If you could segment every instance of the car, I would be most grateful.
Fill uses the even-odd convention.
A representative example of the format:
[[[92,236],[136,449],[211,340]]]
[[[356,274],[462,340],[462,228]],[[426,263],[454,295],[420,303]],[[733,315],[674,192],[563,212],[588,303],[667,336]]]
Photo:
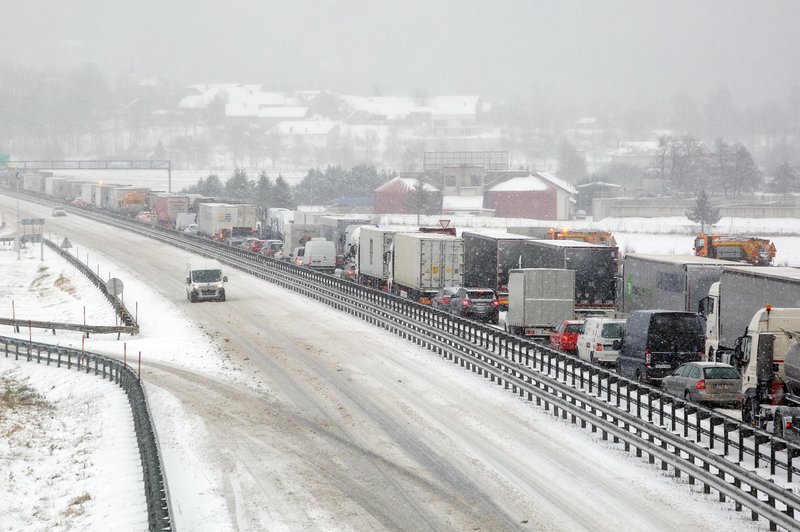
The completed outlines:
[[[662,380],[662,389],[671,394],[693,402],[725,406],[729,405],[740,409],[743,398],[742,391],[742,377],[732,365],[719,362],[690,362],[681,365],[669,375]]]
[[[197,235],[198,233],[198,227],[196,223],[190,223],[183,229],[183,233]]]
[[[448,312],[450,312],[450,305],[452,300],[459,288],[460,287],[444,287],[439,290],[434,297],[431,298],[431,307]]]
[[[240,236],[231,236],[225,239],[224,244],[234,247],[242,247],[245,242],[245,238]]]
[[[476,320],[498,324],[499,320],[499,302],[493,289],[487,288],[465,288],[463,287],[458,289],[450,302],[450,312],[455,315]]]
[[[54,207],[52,210],[52,215],[53,217],[57,217],[66,216],[67,215],[66,211],[64,207]]]
[[[302,245],[293,249],[292,253],[289,255],[288,260],[294,264],[299,265],[303,265],[303,257],[305,249]]]
[[[577,337],[577,351],[579,358],[594,364],[609,365],[615,365],[621,345],[625,321],[624,319],[620,319],[601,317],[588,317],[584,322],[583,330]]]
[[[554,333],[550,335],[549,342],[550,347],[557,350],[575,354],[577,351],[577,343],[578,335],[582,332],[584,320],[565,320],[558,324]]]
[[[705,329],[698,315],[692,312],[663,310],[640,310],[631,312],[626,321],[624,329],[622,345],[617,361],[617,371],[621,376],[641,382],[657,384],[681,365],[688,362],[699,362],[704,354],[705,344]]]
[[[345,262],[342,266],[336,268],[334,274],[339,277],[346,280],[355,281],[357,277],[357,270],[356,265],[354,261],[350,260]]]
[[[259,253],[265,241],[266,240],[255,238],[246,238],[245,244],[249,250],[255,253]]]
[[[281,240],[273,239],[268,239],[263,241],[259,253],[263,255],[275,258],[280,258],[275,255],[279,252],[282,252],[283,248],[283,243]]]

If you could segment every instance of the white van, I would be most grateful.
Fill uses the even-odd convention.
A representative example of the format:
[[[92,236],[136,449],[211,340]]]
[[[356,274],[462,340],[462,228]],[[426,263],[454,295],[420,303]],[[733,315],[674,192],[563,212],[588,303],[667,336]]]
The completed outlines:
[[[331,273],[335,270],[336,249],[334,242],[321,238],[312,238],[305,243],[302,258],[302,264],[314,269]]]
[[[193,303],[198,301],[209,300],[225,301],[226,297],[223,283],[227,282],[227,276],[224,277],[221,264],[215,261],[206,262],[191,264],[187,264],[186,277],[186,291],[187,299]]]
[[[580,359],[594,363],[605,365],[615,365],[618,356],[625,323],[625,319],[620,319],[596,317],[589,317],[584,321],[583,332],[577,337],[577,345],[578,355]]]

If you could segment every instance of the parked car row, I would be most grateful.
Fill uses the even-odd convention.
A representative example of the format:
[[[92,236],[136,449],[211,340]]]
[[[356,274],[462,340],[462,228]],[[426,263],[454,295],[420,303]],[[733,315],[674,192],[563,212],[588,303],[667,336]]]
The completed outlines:
[[[633,311],[626,319],[599,317],[591,317],[584,320],[566,320],[559,324],[549,343],[550,348],[575,354],[581,359],[595,364],[612,366],[620,375],[636,381],[661,386],[667,392],[687,400],[715,405],[742,405],[742,379],[738,370],[729,364],[718,362],[702,362],[705,340],[703,324],[697,314],[690,312],[655,310]]]

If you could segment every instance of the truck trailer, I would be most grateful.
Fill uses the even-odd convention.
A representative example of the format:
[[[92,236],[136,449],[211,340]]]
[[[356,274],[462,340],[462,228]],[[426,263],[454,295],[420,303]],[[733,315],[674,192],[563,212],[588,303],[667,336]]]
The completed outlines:
[[[520,268],[523,243],[533,238],[509,233],[495,234],[468,232],[464,231],[462,235],[464,242],[464,286],[480,288],[493,288],[496,292],[501,310],[506,310],[508,306],[508,291],[509,273],[511,269]]]
[[[197,221],[199,234],[210,237],[218,237],[225,231],[232,233],[247,231],[251,232],[256,230],[256,206],[247,204],[203,203],[199,203]]]
[[[373,288],[386,290],[391,276],[392,247],[396,230],[365,225],[358,228],[356,262],[359,282]]]
[[[430,299],[441,288],[450,286],[461,287],[464,283],[463,270],[464,248],[463,239],[454,236],[432,233],[395,233],[392,255],[392,273],[390,288],[392,293],[426,304],[430,304]]]
[[[616,283],[618,248],[614,246],[603,246],[579,241],[565,240],[528,240],[523,243],[521,264],[523,268],[549,268],[566,269],[575,271],[575,289],[574,298],[576,312],[581,314],[597,311],[608,311],[614,309],[616,297]]]
[[[787,267],[724,266],[718,282],[712,284],[706,297],[699,302],[698,311],[706,320],[706,344],[705,353],[709,360],[719,360],[727,362],[737,339],[747,328],[756,312],[769,304],[773,307],[800,308],[800,269]]]
[[[511,269],[509,275],[508,310],[506,314],[505,329],[511,334],[532,338],[536,341],[547,344],[550,336],[555,330],[558,324],[565,320],[575,319],[575,284],[576,272],[572,270],[544,268],[533,268],[531,269]]]
[[[626,313],[638,310],[656,309],[695,312],[701,299],[707,296],[711,285],[719,279],[724,267],[731,264],[726,261],[690,255],[655,255],[630,253],[625,256],[622,266],[623,291],[620,295],[619,310]]]

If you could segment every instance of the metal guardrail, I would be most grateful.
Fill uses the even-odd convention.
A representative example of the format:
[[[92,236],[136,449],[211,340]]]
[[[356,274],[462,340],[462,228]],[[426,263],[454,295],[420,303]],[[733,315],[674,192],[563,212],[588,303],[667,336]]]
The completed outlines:
[[[126,328],[121,331],[108,331],[111,332],[128,332],[131,334],[138,334],[139,330],[139,326],[134,317],[119,299],[116,295],[109,292],[104,281],[86,265],[78,260],[76,257],[62,249],[55,243],[45,237],[44,244],[57,253],[89,278],[114,307],[116,315]]]
[[[12,356],[17,360],[21,359],[31,362],[91,373],[114,382],[124,390],[131,406],[143,472],[145,494],[147,503],[148,525],[150,532],[173,530],[170,514],[169,499],[160,460],[156,438],[144,390],[136,373],[121,361],[103,355],[57,346],[0,336],[0,345],[5,353],[6,358]]]
[[[114,333],[120,334],[124,332],[134,334],[139,332],[138,327],[120,326],[86,325],[81,324],[54,322],[49,322],[34,320],[13,319],[9,318],[0,318],[0,325],[10,325],[19,333],[20,327],[24,327],[40,329],[51,329],[55,335],[55,330],[67,330],[83,332],[86,337],[91,333],[101,334]]]
[[[447,357],[467,368],[533,400],[565,418],[569,414],[573,419],[624,442],[626,450],[635,449],[637,455],[648,454],[651,462],[660,460],[663,468],[674,467],[676,477],[686,473],[692,485],[697,480],[703,483],[704,491],[717,490],[722,501],[727,497],[736,501],[736,509],[749,508],[755,521],[760,516],[769,520],[770,528],[800,529],[795,513],[800,507],[800,499],[790,490],[776,485],[773,478],[777,468],[784,469],[789,483],[798,470],[791,460],[800,454],[800,447],[735,419],[627,379],[598,367],[495,328],[450,315],[402,298],[304,268],[198,237],[90,211],[87,216],[217,260],[254,276],[278,284],[358,317]],[[741,464],[745,455],[753,458],[754,471],[750,471]],[[761,459],[769,462],[769,474],[759,468]],[[713,451],[716,442],[723,444],[723,455]],[[679,424],[683,430],[683,437],[676,431]]]

